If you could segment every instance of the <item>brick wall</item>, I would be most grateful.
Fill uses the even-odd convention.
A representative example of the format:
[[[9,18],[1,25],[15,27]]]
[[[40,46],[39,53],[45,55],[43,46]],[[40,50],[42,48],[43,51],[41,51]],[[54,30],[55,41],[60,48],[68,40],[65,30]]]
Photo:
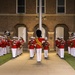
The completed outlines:
[[[55,14],[56,12],[56,0],[46,0],[46,13],[49,14]]]
[[[0,13],[3,14],[10,14],[8,13],[12,14],[16,13],[16,0],[0,0]]]
[[[36,12],[36,0],[26,0],[26,4],[27,2],[26,7],[26,13],[29,14],[35,14]]]
[[[69,14],[75,14],[75,0],[66,0],[66,13]]]

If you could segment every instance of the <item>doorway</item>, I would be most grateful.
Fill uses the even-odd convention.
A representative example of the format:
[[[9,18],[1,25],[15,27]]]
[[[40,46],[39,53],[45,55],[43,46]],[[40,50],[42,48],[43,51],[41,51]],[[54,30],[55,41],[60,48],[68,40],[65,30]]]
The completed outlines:
[[[26,43],[26,27],[18,27],[18,37],[22,37]]]
[[[62,27],[57,27],[56,30],[56,34],[55,39],[59,37],[59,38],[63,37],[64,39],[64,28]]]

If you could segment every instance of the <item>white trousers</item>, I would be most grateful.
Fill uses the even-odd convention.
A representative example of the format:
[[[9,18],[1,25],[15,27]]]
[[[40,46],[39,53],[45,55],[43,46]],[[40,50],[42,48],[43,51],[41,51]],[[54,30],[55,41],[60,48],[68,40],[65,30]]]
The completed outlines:
[[[64,48],[60,48],[59,50],[59,54],[60,58],[64,58]]]
[[[30,53],[30,57],[33,57],[34,55],[34,49],[29,49]]]
[[[73,56],[73,48],[69,49],[72,51],[70,51],[72,56]]]
[[[60,57],[60,48],[58,48],[58,54]]]
[[[58,47],[56,45],[56,54],[58,54]]]
[[[44,50],[44,57],[48,57],[48,50]]]
[[[10,53],[10,46],[6,46],[7,53]]]
[[[36,53],[36,49],[34,47],[34,55]]]
[[[68,48],[68,54],[71,54],[71,51],[69,45]]]
[[[42,57],[42,48],[38,48],[40,49],[36,49],[37,53],[37,60],[38,62],[41,61]]]
[[[17,55],[20,55],[20,48],[17,48]]]
[[[12,48],[12,57],[16,57],[17,55],[17,48]]]
[[[2,48],[1,46],[0,48],[0,56],[2,56],[3,55]]]
[[[75,57],[75,48],[72,48],[72,56]]]
[[[21,48],[19,48],[19,56],[22,52],[21,51]]]
[[[2,50],[3,54],[7,54],[7,52],[6,47],[4,47],[2,48],[3,52]]]
[[[21,51],[21,55],[23,52],[23,47],[21,47],[20,49]]]

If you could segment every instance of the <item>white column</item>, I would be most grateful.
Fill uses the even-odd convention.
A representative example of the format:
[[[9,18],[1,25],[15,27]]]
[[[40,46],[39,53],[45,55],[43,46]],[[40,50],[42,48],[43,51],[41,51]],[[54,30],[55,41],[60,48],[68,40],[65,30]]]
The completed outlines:
[[[39,0],[39,28],[42,32],[42,0]]]

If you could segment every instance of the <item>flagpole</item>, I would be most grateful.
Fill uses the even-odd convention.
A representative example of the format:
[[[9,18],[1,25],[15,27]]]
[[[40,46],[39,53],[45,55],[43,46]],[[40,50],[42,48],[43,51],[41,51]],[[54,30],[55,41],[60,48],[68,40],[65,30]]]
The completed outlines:
[[[39,0],[39,28],[42,32],[42,0]]]

